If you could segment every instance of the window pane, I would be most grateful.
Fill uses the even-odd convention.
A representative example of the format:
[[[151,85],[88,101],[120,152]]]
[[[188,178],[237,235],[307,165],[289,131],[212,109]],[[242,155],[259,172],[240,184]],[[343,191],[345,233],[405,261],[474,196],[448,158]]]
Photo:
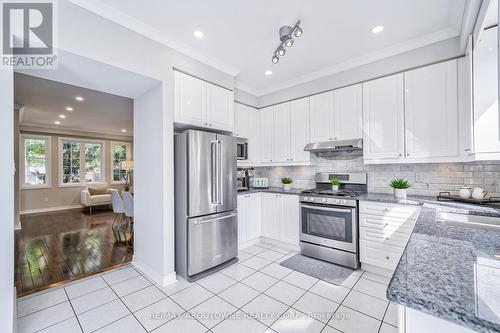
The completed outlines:
[[[113,150],[113,181],[125,181],[126,179],[126,170],[122,169],[121,168],[121,162],[127,160],[127,145],[125,144],[114,144],[112,148]]]
[[[101,164],[102,148],[101,144],[91,144],[87,143],[85,146],[85,181],[88,182],[99,181],[101,178]]]
[[[63,165],[63,172],[62,183],[80,183],[80,143],[71,141],[65,141],[62,148],[63,150],[62,154],[63,156],[62,167]]]
[[[44,139],[24,139],[25,161],[25,168],[24,172],[25,178],[24,183],[31,185],[43,185],[47,184],[46,171],[46,163],[47,141]]]

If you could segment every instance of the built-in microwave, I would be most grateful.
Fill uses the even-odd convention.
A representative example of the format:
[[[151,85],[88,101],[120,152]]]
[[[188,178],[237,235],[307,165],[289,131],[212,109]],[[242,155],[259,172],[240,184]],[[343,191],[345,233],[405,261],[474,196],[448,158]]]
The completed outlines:
[[[248,158],[248,143],[246,139],[244,139],[238,138],[237,143],[237,159],[240,160],[247,160]]]

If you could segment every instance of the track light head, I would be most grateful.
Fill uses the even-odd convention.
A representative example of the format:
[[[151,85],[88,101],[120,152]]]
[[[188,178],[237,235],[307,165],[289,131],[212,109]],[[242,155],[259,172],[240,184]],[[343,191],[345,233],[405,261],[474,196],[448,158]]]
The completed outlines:
[[[295,37],[299,37],[303,34],[303,30],[299,27],[297,27],[294,33]]]
[[[277,55],[282,56],[283,56],[287,53],[286,52],[285,48],[281,46],[282,47],[279,47],[277,51]]]
[[[276,55],[275,54],[272,58],[272,62],[275,64],[277,64],[279,61],[279,57]]]
[[[288,48],[289,47],[293,46],[294,41],[290,36],[287,40],[286,38],[285,44]]]

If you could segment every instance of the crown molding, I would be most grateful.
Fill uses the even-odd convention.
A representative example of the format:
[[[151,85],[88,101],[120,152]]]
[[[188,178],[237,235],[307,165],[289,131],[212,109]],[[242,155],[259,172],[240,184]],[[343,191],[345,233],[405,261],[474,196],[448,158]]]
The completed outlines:
[[[72,3],[84,9],[135,32],[143,36],[161,44],[203,63],[218,70],[234,77],[241,71],[232,66],[226,64],[216,59],[209,57],[202,53],[197,51],[185,44],[175,40],[149,25],[126,14],[98,0],[68,0]]]
[[[460,32],[452,29],[446,28],[427,35],[397,44],[379,51],[374,52],[325,68],[321,70],[298,77],[273,86],[274,87],[259,90],[237,81],[235,81],[235,87],[241,90],[259,97],[275,92],[319,79],[344,71],[358,67],[400,54],[436,43],[445,40],[459,36]]]

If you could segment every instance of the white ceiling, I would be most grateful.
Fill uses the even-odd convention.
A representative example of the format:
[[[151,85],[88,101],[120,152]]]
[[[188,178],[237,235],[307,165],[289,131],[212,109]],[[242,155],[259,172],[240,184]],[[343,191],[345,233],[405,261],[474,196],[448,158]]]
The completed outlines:
[[[27,75],[15,73],[14,86],[14,97],[15,103],[24,106],[20,124],[24,126],[31,126],[107,134],[132,136],[133,132],[133,99],[119,96],[71,85]],[[84,102],[79,102],[75,100],[76,95],[84,97]],[[74,110],[70,112],[64,109],[70,105]],[[67,119],[61,119],[58,115],[65,115]],[[53,121],[60,121],[61,125],[56,125]],[[122,133],[122,129],[126,129],[126,133]]]
[[[190,50],[205,59],[213,60],[212,64],[225,64],[227,68],[237,70],[236,86],[258,96],[289,86],[423,46],[460,35],[466,0],[348,0],[258,0],[246,1],[224,0],[150,0],[138,2],[134,0],[100,0],[85,1],[94,4],[85,6],[81,0],[72,0],[78,4],[98,12],[105,17],[108,11],[112,20],[132,28],[136,25],[145,31],[144,27],[185,50]],[[276,66],[271,63],[271,57],[278,44],[278,28],[283,25],[293,25],[300,17],[304,33]],[[371,28],[382,24],[385,28],[382,33],[375,35],[371,33]],[[202,39],[196,39],[193,35],[193,30],[202,30],[206,36]],[[270,69],[274,73],[270,76],[265,76],[264,71]]]

